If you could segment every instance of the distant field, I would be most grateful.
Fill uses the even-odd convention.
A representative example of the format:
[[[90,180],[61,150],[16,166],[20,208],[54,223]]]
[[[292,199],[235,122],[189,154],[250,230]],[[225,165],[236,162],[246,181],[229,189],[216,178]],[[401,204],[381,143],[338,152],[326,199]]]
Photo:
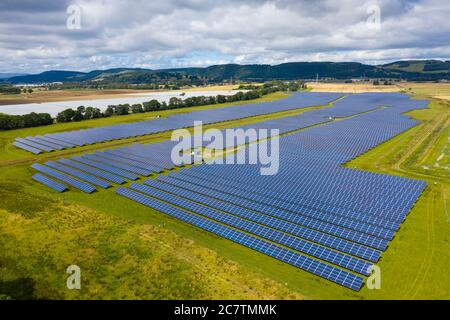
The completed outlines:
[[[450,263],[450,227],[449,206],[450,178],[445,166],[450,162],[448,149],[450,102],[434,100],[429,109],[412,111],[409,115],[424,122],[346,164],[350,167],[427,180],[428,186],[378,264],[382,272],[382,290],[363,289],[356,293],[259,253],[188,225],[104,190],[88,195],[74,190],[61,194],[56,194],[31,181],[32,168],[19,162],[39,159],[10,146],[14,132],[1,132],[0,174],[0,297],[28,298],[105,299],[143,299],[216,299],[438,299],[449,298],[450,277],[448,271]],[[65,268],[72,263],[80,265],[82,272],[82,290],[74,292],[65,289]],[[59,131],[86,126],[92,127],[123,121],[124,116],[63,125],[55,130]],[[47,132],[51,126],[24,130],[19,133],[23,136]],[[241,119],[233,125],[262,121],[264,118]],[[282,97],[276,94],[264,98],[273,99]],[[154,135],[154,141],[168,137]]]
[[[386,86],[382,85],[375,86],[369,83],[316,83],[312,82],[307,84],[311,91],[320,92],[346,92],[351,93],[374,92],[402,92],[419,95],[431,98],[436,98],[446,100],[450,100],[450,83],[440,83],[426,82],[422,83],[416,82],[401,82]]]
[[[404,91],[420,95],[428,96],[440,99],[446,100],[450,100],[450,83],[401,83],[400,86]]]
[[[135,93],[156,92],[162,92],[168,90],[143,90],[121,89],[97,90],[90,89],[70,90],[44,90],[36,89],[32,94],[24,93],[16,95],[10,95],[0,94],[0,105],[35,103],[51,102],[66,101],[96,99],[103,99],[124,97],[122,96]],[[172,90],[168,92],[201,91],[226,90],[232,90],[237,86],[230,85],[225,86],[212,86],[191,88],[180,90]]]
[[[387,85],[389,86],[381,85],[375,86],[369,83],[320,83],[311,82],[306,85],[314,92],[344,92],[351,93],[374,92],[396,92],[401,90],[397,86],[393,85]]]

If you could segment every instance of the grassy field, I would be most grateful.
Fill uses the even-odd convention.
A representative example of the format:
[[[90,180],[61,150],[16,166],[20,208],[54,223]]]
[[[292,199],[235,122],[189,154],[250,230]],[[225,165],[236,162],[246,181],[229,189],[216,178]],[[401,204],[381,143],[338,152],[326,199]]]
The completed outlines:
[[[402,83],[398,85],[403,89],[403,91],[410,93],[414,93],[414,94],[427,96],[445,100],[450,100],[450,83]]]
[[[436,98],[446,100],[450,100],[450,83],[438,83],[426,82],[422,83],[404,82],[396,82],[392,85],[381,85],[375,86],[370,83],[316,83],[312,82],[307,84],[311,91],[320,92],[346,92],[350,93],[373,92],[404,92],[410,94],[425,96],[429,98]]]
[[[306,86],[312,90],[310,91],[317,92],[344,92],[351,93],[374,92],[396,92],[402,90],[398,86],[394,85],[381,85],[375,86],[371,83],[321,83],[309,82]]]
[[[444,167],[448,162],[448,121],[450,114],[449,103],[435,100],[428,109],[412,111],[409,115],[424,122],[346,164],[350,167],[428,180],[428,187],[411,212],[379,264],[382,272],[382,290],[363,289],[356,293],[241,246],[198,229],[104,190],[90,196],[74,190],[58,195],[29,180],[33,170],[21,161],[33,161],[34,157],[17,154],[1,155],[0,188],[0,298],[109,298],[192,299],[211,298],[238,299],[242,298],[323,299],[428,299],[449,298],[450,279],[447,270],[450,263],[450,219],[447,212],[450,183],[448,172]],[[69,264],[78,264],[82,271],[82,290],[70,291],[65,288],[66,275],[65,270]],[[2,147],[6,152],[11,151],[7,141]],[[243,124],[257,119],[239,120]],[[11,141],[12,134],[4,140]]]

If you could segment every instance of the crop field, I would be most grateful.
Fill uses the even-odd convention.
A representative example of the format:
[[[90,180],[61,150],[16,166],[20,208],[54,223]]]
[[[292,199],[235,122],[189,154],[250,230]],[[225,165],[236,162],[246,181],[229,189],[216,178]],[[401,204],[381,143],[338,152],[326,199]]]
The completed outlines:
[[[76,89],[54,90],[46,90],[38,88],[31,93],[11,94],[0,94],[0,105],[35,103],[53,102],[77,100],[81,99],[86,100],[104,99],[125,97],[131,94],[137,94],[157,92],[161,92],[165,90],[153,90],[119,89],[100,90],[88,89]],[[170,92],[189,92],[204,91],[227,90],[232,90],[237,87],[233,85],[216,85],[218,86],[213,86],[193,88],[189,88],[182,90],[175,90]]]
[[[407,114],[420,123],[345,164],[346,167],[416,179],[426,180],[427,186],[377,264],[382,269],[381,290],[370,290],[364,287],[357,293],[213,234],[119,196],[108,190],[102,190],[90,195],[74,190],[60,194],[56,193],[29,179],[35,172],[29,164],[82,154],[89,151],[123,146],[134,142],[151,143],[166,140],[170,137],[170,132],[126,139],[34,156],[11,145],[15,137],[103,126],[152,118],[155,114],[151,113],[34,128],[1,133],[0,176],[0,298],[69,299],[449,299],[450,278],[447,271],[450,262],[450,220],[449,205],[450,179],[449,174],[450,156],[449,144],[450,102],[433,98],[428,108],[411,111]],[[210,126],[221,129],[254,124],[264,121],[299,116],[306,112],[325,109],[326,104],[231,121]],[[70,291],[65,288],[66,275],[65,270],[70,263],[80,265],[82,272],[82,290]],[[276,93],[259,100],[265,101],[283,98],[285,94]],[[156,113],[164,116],[187,111],[180,109]],[[212,109],[220,106],[189,108],[189,111]],[[416,98],[435,96],[427,90]]]

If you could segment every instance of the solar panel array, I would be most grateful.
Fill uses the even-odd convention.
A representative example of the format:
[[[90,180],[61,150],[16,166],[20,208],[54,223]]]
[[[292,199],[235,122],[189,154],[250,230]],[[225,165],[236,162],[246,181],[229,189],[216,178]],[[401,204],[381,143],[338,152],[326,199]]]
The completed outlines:
[[[133,182],[128,188],[118,187],[117,194],[273,257],[353,290],[359,290],[373,263],[377,263],[411,208],[425,187],[425,182],[346,168],[343,164],[417,124],[403,113],[414,109],[426,107],[427,101],[410,100],[408,96],[396,93],[382,94],[355,94],[337,102],[334,107],[306,112],[300,115],[257,123],[241,128],[277,128],[283,133],[306,128],[280,137],[280,161],[278,175],[262,176],[258,165],[222,165],[206,163],[144,180],[140,183]],[[174,142],[167,141],[149,145],[136,144],[120,148],[57,160],[65,168],[50,162],[46,164],[82,180],[87,178],[80,171],[116,183],[158,173],[166,169],[172,169],[171,153]],[[35,169],[58,179],[54,172],[43,170],[42,166]],[[248,153],[249,148],[243,148],[237,154]],[[236,141],[227,144],[234,147]],[[68,180],[61,180],[73,186]],[[66,167],[77,169],[68,171]]]
[[[182,113],[159,119],[87,129],[48,134],[41,136],[21,138],[17,138],[14,145],[27,151],[35,153],[39,150],[42,152],[48,152],[63,149],[121,139],[146,135],[181,128],[192,126],[194,120],[208,124],[238,119],[276,112],[285,111],[310,106],[327,104],[343,95],[339,93],[313,93],[305,92],[303,93],[295,93],[291,96],[287,98],[270,102],[231,106],[212,110],[206,110]]]
[[[399,94],[362,94],[351,96],[336,103],[335,107],[310,111],[298,116],[271,120],[242,128],[280,128],[282,133],[321,124],[321,125],[280,137],[280,171],[275,176],[260,176],[259,165],[231,165],[203,164],[146,180],[144,184],[134,183],[126,190],[134,196],[121,191],[120,194],[161,211],[159,203],[155,204],[155,200],[164,203],[164,212],[170,215],[170,207],[223,225],[233,230],[244,232],[344,271],[351,272],[358,279],[356,286],[343,284],[337,275],[327,279],[355,290],[359,290],[370,266],[378,261],[413,205],[425,187],[425,182],[345,168],[342,164],[417,124],[402,113],[413,109],[426,107],[427,101],[410,100],[407,96]],[[321,270],[309,271],[318,275]],[[348,117],[337,122],[333,119]],[[247,148],[239,152],[249,152]]]
[[[46,176],[39,173],[36,173],[36,174],[32,176],[32,179],[43,184],[48,187],[58,192],[63,192],[67,190],[68,188],[67,186]]]

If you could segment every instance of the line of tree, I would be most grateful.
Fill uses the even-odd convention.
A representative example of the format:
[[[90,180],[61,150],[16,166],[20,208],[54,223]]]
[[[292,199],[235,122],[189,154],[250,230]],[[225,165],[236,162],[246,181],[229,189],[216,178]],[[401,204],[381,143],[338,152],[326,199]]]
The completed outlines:
[[[18,87],[13,86],[8,84],[0,84],[0,93],[5,94],[19,94],[22,92],[20,88]]]
[[[241,84],[238,88],[238,89],[245,90],[252,90],[277,89],[277,91],[296,91],[303,90],[307,89],[307,84],[303,81],[290,81],[286,82],[280,81],[270,81],[259,85],[260,84]]]
[[[52,124],[54,123],[54,119],[47,113],[37,113],[31,112],[33,113],[22,115],[14,115],[0,114],[0,130],[8,130],[25,128],[32,127],[42,126]]]

